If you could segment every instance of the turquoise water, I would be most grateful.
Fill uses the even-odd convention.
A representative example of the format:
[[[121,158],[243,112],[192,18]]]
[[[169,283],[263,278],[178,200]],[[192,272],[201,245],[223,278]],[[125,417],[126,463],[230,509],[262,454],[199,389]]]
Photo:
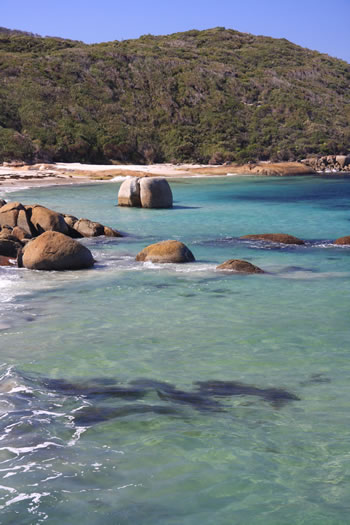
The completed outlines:
[[[332,245],[332,239],[350,234],[350,178],[332,177],[277,178],[235,177],[171,181],[176,206],[171,210],[149,210],[118,208],[116,202],[119,183],[29,189],[6,195],[8,199],[41,204],[57,210],[98,221],[130,234],[122,239],[84,239],[98,261],[94,269],[79,272],[49,273],[10,268],[0,268],[0,346],[1,350],[0,389],[0,523],[73,523],[80,518],[87,524],[180,524],[337,525],[349,523],[350,498],[349,363],[349,248]],[[135,256],[145,245],[167,238],[183,240],[194,253],[197,263],[182,265],[162,265],[135,263]],[[306,239],[307,245],[282,247],[237,239],[240,235],[283,231]],[[214,396],[201,392],[196,382],[231,381],[261,388],[236,395]],[[227,275],[215,271],[215,266],[229,258],[247,259],[267,271],[265,275]],[[279,403],[265,395],[269,388],[280,388],[299,398]]]

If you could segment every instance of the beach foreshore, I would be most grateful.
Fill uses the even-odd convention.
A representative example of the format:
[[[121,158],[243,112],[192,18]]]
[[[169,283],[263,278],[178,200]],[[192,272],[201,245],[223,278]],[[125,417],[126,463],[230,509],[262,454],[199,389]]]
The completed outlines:
[[[8,166],[0,166],[0,191],[9,191],[24,187],[76,184],[83,184],[95,182],[103,182],[123,180],[126,176],[145,177],[184,178],[193,177],[217,177],[239,175],[256,175],[275,176],[304,175],[316,173],[313,169],[296,162],[272,163],[263,162],[241,165],[220,165],[178,164],[126,165],[97,165],[74,163],[66,163]]]

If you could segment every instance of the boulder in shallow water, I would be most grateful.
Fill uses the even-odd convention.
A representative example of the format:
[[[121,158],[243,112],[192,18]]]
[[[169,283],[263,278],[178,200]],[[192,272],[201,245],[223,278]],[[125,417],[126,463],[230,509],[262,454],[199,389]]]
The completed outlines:
[[[0,199],[0,208],[5,205],[6,205],[6,201],[4,199]]]
[[[156,177],[152,178],[145,177],[140,179],[140,192],[141,206],[144,208],[171,208],[173,204],[173,199],[172,192],[170,186],[168,182],[165,178],[160,178]]]
[[[35,235],[39,235],[47,231],[54,231],[59,232],[64,234],[68,234],[68,227],[64,219],[63,215],[57,212],[47,208],[40,205],[33,205],[31,206],[27,206],[25,207],[27,211],[30,221],[35,231]]]
[[[72,228],[79,233],[84,237],[94,237],[104,235],[104,226],[97,222],[92,221],[88,219],[83,218],[76,221]]]
[[[250,274],[257,274],[266,273],[258,267],[247,261],[236,259],[230,259],[220,265],[215,269],[219,270],[235,272]]]
[[[334,241],[334,244],[339,245],[350,245],[350,234],[349,236],[345,236],[338,238]]]
[[[304,241],[298,238],[288,234],[282,233],[269,233],[265,234],[253,234],[247,235],[240,237],[241,239],[260,240],[269,242],[273,242],[283,244],[287,244],[304,245],[305,243]]]
[[[174,240],[167,240],[147,246],[136,256],[136,261],[149,261],[157,263],[183,263],[194,262],[195,259],[192,253],[187,247],[186,245],[181,242]]]
[[[94,265],[94,259],[89,249],[75,240],[61,233],[52,231],[49,231],[42,234],[28,243],[24,249],[22,255],[18,257],[18,266],[23,266],[28,269],[45,270],[74,270],[88,268]]]
[[[107,226],[104,226],[104,235],[108,237],[122,237],[123,235],[118,231]]]
[[[121,206],[137,207],[141,207],[140,192],[140,187],[139,178],[127,178],[121,185],[119,190],[118,197],[118,205]]]

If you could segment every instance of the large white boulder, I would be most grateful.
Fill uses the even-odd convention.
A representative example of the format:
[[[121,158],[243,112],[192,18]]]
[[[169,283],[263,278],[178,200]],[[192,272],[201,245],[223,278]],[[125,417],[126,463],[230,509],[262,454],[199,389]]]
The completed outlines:
[[[140,192],[141,206],[144,208],[171,208],[173,204],[173,198],[171,189],[168,182],[165,178],[151,177],[145,177],[140,180]]]
[[[118,197],[118,205],[122,206],[141,207],[140,194],[140,187],[139,178],[127,178],[121,185],[119,190]]]

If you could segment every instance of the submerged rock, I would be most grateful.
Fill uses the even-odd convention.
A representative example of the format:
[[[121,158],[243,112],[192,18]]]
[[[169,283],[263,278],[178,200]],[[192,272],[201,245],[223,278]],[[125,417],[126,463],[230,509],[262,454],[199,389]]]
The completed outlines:
[[[304,245],[305,243],[304,241],[298,238],[288,234],[282,233],[269,233],[265,234],[253,234],[247,235],[240,237],[241,239],[262,240],[269,242],[281,243],[282,244],[287,244]]]
[[[350,234],[349,236],[345,236],[338,238],[334,241],[334,244],[339,245],[350,245]]]
[[[258,267],[247,261],[236,259],[231,259],[226,261],[220,265],[215,269],[219,270],[230,271],[234,272],[255,274],[258,273],[266,273]]]
[[[75,240],[59,232],[50,231],[42,234],[28,243],[24,249],[22,255],[18,257],[18,266],[23,266],[28,269],[45,270],[74,270],[88,268],[94,265],[94,260],[90,250]]]
[[[261,388],[251,385],[243,384],[239,382],[231,381],[210,380],[208,381],[199,381],[195,383],[199,387],[199,392],[203,395],[205,394],[211,396],[222,397],[239,396],[244,395],[260,397],[276,406],[280,406],[289,401],[301,400],[298,396],[282,388]]]
[[[192,253],[187,247],[186,245],[179,241],[173,240],[166,240],[148,246],[136,255],[136,261],[148,261],[160,263],[186,263],[195,261],[194,255]]]

